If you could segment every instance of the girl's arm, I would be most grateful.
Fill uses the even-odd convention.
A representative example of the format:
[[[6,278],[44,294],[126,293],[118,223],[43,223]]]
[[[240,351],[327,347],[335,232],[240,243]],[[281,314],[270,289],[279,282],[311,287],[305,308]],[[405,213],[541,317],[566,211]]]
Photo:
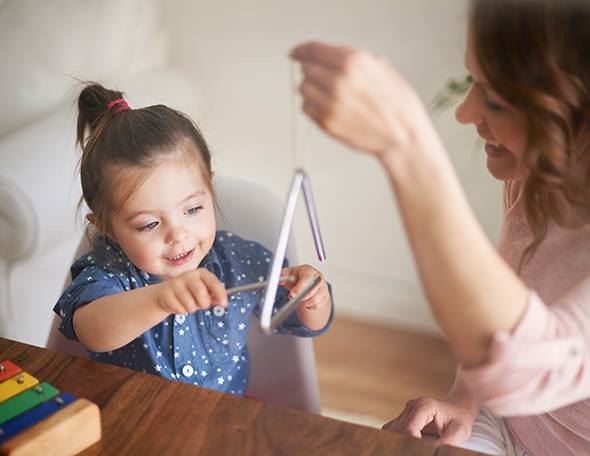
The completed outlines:
[[[186,272],[177,277],[158,284],[119,293],[99,298],[76,310],[73,317],[74,328],[79,341],[88,349],[95,352],[104,352],[119,348],[127,344],[171,314],[190,313],[217,305],[227,308],[227,294],[224,287],[214,274],[203,268]]]
[[[295,296],[313,280],[318,276],[322,277],[321,281],[312,289],[298,305],[296,312],[300,322],[312,331],[318,331],[324,328],[328,322],[331,314],[332,301],[327,281],[319,271],[310,265],[302,265],[283,268],[282,273],[283,276],[293,276],[297,279],[294,283],[286,282],[282,285],[289,289],[289,300]]]
[[[158,288],[163,284],[157,284],[149,286],[99,298],[77,309],[73,316],[73,322],[76,334],[80,342],[89,350],[95,352],[105,352],[117,349],[127,344],[146,331],[167,317],[169,313],[157,305]]]
[[[528,291],[524,285],[497,254],[478,224],[467,202],[444,149],[422,104],[412,87],[382,59],[360,50],[309,42],[294,49],[290,55],[301,64],[304,77],[300,90],[303,97],[303,110],[327,133],[350,146],[375,156],[380,160],[391,182],[427,298],[456,358],[465,365],[476,365],[485,361],[492,336],[496,331],[513,329],[525,309]]]

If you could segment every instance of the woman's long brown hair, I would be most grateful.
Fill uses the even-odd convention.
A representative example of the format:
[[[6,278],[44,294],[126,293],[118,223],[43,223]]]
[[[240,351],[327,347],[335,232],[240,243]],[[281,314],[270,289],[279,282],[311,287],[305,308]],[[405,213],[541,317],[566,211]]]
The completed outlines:
[[[566,217],[566,207],[573,209],[578,226],[590,223],[590,0],[471,0],[470,27],[478,63],[492,87],[505,99],[525,116],[527,127],[527,149],[523,160],[527,171],[523,195],[527,220],[533,234],[533,240],[522,255],[520,266],[528,262],[546,235],[549,221],[553,220],[561,226],[572,227],[571,217]]]

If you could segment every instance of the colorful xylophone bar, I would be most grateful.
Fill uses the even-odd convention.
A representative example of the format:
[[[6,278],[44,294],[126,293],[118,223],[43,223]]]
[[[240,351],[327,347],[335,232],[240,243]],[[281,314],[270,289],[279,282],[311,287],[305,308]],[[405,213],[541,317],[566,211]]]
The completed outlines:
[[[61,392],[46,382],[41,382],[9,360],[0,361],[0,455],[22,456],[51,454],[56,456],[75,455],[101,439],[100,411],[97,405],[85,399],[75,397],[69,393]]]

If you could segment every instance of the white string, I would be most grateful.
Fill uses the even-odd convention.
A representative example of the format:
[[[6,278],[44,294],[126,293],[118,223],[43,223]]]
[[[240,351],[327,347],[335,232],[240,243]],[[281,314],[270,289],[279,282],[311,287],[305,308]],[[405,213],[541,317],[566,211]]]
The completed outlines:
[[[298,159],[297,154],[298,150],[297,143],[297,113],[298,105],[296,73],[296,67],[294,62],[290,60],[290,73],[291,85],[290,89],[291,115],[290,123],[291,143],[291,154],[293,169],[296,169],[298,165]]]
[[[300,111],[300,99],[298,92],[299,81],[297,79],[297,65],[291,60],[291,148],[291,152],[294,169],[301,168],[306,169],[306,165],[309,164],[309,141],[311,129],[309,123],[305,121],[305,117]],[[302,121],[307,124],[301,129],[304,137],[300,142],[299,125]]]

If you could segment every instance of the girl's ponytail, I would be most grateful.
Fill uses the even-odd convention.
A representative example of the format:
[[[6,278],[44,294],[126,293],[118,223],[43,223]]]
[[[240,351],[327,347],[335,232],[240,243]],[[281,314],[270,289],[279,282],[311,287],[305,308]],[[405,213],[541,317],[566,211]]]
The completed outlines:
[[[107,89],[99,84],[89,82],[79,95],[78,102],[78,109],[77,134],[76,141],[84,152],[86,144],[85,138],[88,134],[88,142],[95,142],[96,137],[99,137],[106,126],[108,120],[115,114],[123,110],[129,109],[127,103],[124,101],[122,92]]]

